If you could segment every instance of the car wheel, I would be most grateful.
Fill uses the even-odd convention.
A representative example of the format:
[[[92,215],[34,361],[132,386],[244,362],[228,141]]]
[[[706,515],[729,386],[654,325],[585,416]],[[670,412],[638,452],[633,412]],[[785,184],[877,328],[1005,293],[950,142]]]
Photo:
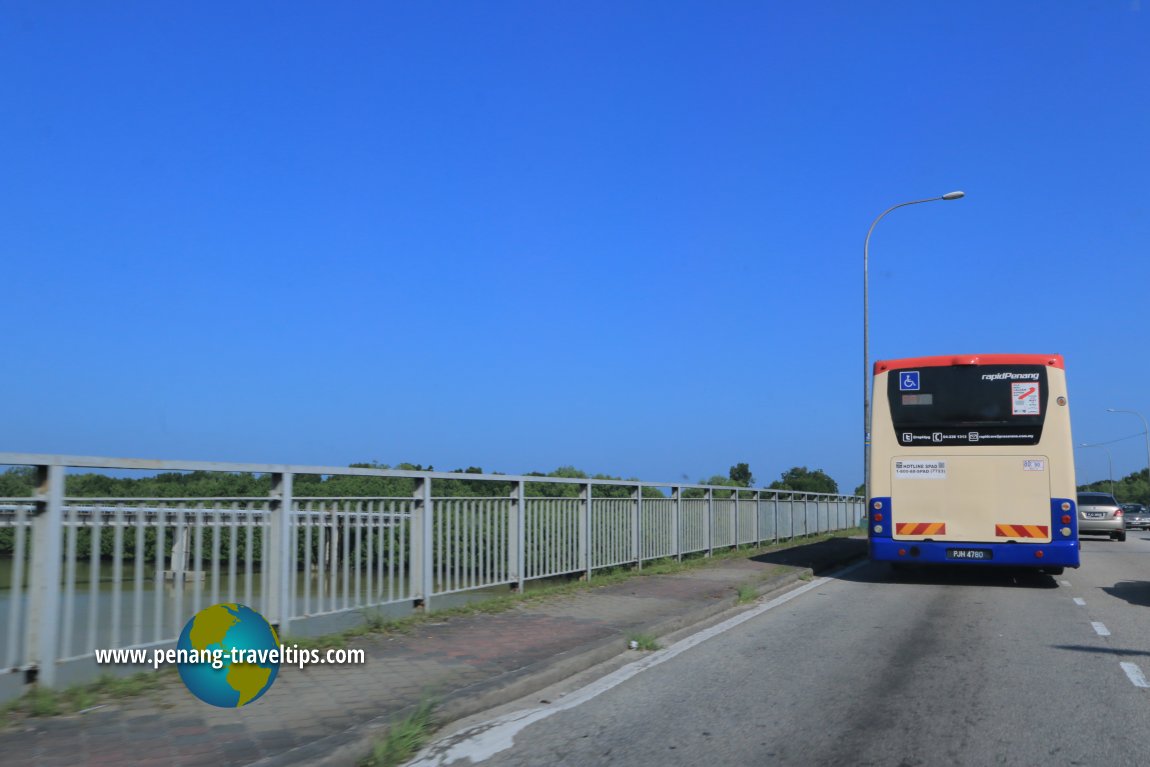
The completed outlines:
[[[1124,532],[1114,534],[1114,540],[1120,542],[1124,542],[1126,539],[1126,533]]]

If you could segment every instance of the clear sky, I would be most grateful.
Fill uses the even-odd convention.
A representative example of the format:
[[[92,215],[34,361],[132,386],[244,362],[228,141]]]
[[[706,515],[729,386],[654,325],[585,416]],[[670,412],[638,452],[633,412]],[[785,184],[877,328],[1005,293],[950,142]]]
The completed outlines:
[[[871,359],[942,353],[1036,352],[1066,355],[1076,442],[1109,441],[1117,477],[1147,465],[1141,421],[1105,408],[1150,412],[1150,4],[1136,0],[1053,2],[283,2],[5,2],[0,7],[0,264],[8,313],[0,451],[336,465],[373,460],[516,473],[573,465],[586,471],[661,481],[698,480],[747,461],[762,485],[796,464],[825,470],[847,491],[862,481],[862,247],[869,223],[891,204],[964,190],[966,199],[901,208],[882,220],[870,242]],[[1105,451],[1077,450],[1080,482],[1107,476]]]

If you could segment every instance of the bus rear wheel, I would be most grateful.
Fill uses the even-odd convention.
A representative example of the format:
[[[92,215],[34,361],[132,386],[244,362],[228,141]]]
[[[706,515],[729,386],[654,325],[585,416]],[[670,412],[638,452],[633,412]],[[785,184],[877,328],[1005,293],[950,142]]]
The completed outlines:
[[[1055,576],[1062,575],[1064,572],[1064,567],[1049,567],[1045,568],[1041,568],[1041,572],[1048,575]]]

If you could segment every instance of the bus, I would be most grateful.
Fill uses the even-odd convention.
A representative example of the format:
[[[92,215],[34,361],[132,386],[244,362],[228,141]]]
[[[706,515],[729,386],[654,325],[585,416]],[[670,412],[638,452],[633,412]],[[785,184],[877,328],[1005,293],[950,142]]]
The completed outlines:
[[[1027,567],[1055,575],[1080,564],[1073,452],[1064,362],[1061,355],[995,354],[991,355],[919,357],[876,362],[873,369],[871,451],[869,467],[868,538],[870,560],[890,562],[896,569],[904,565],[957,563],[965,565]]]

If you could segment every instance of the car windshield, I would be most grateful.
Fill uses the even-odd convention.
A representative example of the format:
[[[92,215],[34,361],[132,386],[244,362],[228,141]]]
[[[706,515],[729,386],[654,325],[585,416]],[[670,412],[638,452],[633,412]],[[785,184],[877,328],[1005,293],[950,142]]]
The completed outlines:
[[[1116,499],[1109,495],[1103,494],[1078,494],[1078,501],[1079,505],[1117,505]]]

